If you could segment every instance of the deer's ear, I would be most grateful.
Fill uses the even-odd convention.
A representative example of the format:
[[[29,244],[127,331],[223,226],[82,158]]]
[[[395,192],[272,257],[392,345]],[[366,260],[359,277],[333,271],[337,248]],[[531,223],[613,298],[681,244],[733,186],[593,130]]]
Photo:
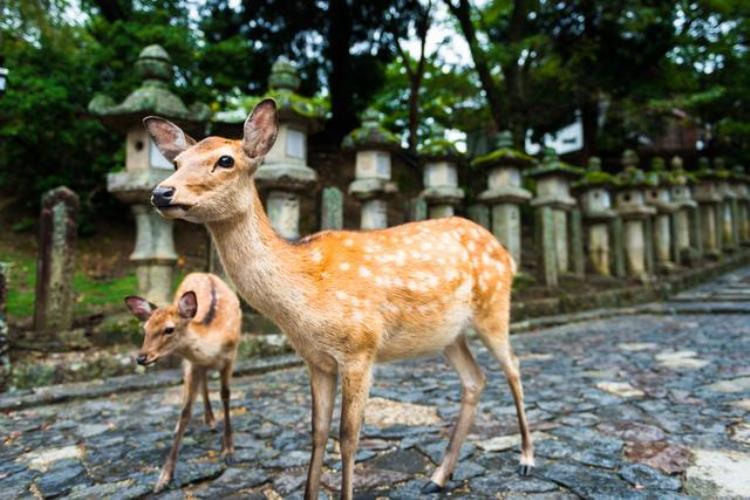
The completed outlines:
[[[251,158],[261,157],[266,155],[273,145],[276,139],[278,131],[278,119],[275,101],[272,99],[265,99],[257,104],[244,124],[243,148],[246,154]]]
[[[130,311],[141,321],[147,321],[157,307],[142,297],[136,296],[129,296],[125,298],[125,302]]]
[[[181,317],[188,319],[192,319],[196,315],[197,311],[197,298],[195,292],[189,291],[183,294],[180,298],[178,302],[178,312]]]
[[[197,142],[188,135],[179,127],[173,123],[165,119],[153,116],[150,116],[143,119],[144,125],[164,157],[171,162],[182,152]]]

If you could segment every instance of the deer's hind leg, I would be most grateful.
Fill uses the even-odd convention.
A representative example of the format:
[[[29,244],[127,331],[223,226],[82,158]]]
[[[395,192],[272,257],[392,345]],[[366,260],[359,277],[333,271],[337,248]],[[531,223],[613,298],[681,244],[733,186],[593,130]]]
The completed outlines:
[[[474,420],[476,409],[480,396],[485,384],[485,377],[470,351],[465,335],[460,335],[454,343],[445,348],[444,354],[451,365],[457,372],[461,380],[462,390],[460,413],[453,429],[446,452],[440,465],[432,475],[430,480],[422,489],[422,493],[436,493],[442,491],[455,468],[463,443]]]
[[[509,337],[510,315],[510,301],[509,292],[498,291],[493,297],[497,299],[475,314],[475,325],[479,336],[488,349],[500,363],[509,385],[514,400],[522,442],[519,472],[522,475],[529,475],[535,464],[534,459],[533,445],[524,406],[524,395],[520,376],[519,361],[512,351]]]

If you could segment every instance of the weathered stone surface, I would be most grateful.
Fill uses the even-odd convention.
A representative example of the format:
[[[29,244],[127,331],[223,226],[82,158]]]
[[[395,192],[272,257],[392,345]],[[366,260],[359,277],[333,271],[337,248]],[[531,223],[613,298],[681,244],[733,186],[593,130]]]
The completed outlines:
[[[343,194],[340,189],[333,187],[327,187],[323,189],[321,197],[321,230],[331,229],[336,230],[343,228]]]
[[[34,329],[48,340],[52,340],[52,332],[68,330],[72,324],[72,310],[74,295],[72,280],[75,269],[75,250],[77,235],[77,217],[79,205],[78,196],[68,188],[61,186],[45,193],[42,199],[39,229],[39,233],[36,286],[35,296]]]
[[[437,414],[437,409],[433,406],[429,406],[406,403],[391,400],[383,398],[374,397],[369,399],[365,413],[365,423],[381,427],[396,425],[406,425],[410,426],[429,425],[436,425],[443,422]]]
[[[676,474],[684,471],[690,462],[691,454],[687,449],[680,446],[672,445],[664,441],[655,441],[657,442],[634,443],[627,446],[625,451],[625,455],[628,460],[645,464],[668,474]]]

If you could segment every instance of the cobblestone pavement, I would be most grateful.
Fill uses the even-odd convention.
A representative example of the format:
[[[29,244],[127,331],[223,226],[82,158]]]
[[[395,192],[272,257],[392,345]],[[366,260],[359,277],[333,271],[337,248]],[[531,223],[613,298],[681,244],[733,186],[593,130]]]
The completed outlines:
[[[521,360],[528,415],[536,438],[537,468],[529,479],[516,476],[518,441],[516,419],[509,391],[495,360],[475,341],[471,343],[489,377],[475,424],[447,495],[475,498],[533,496],[558,498],[724,496],[750,497],[750,316],[737,313],[738,305],[750,304],[750,269],[744,269],[677,297],[674,304],[680,315],[663,314],[620,316],[559,327],[513,337],[514,347]],[[179,410],[179,387],[27,409],[0,415],[0,497],[132,498],[149,494],[167,451]],[[198,406],[182,450],[174,485],[161,498],[280,498],[301,498],[309,452],[309,402],[307,377],[301,368],[236,379],[232,398],[237,463],[229,467],[219,459],[220,433],[207,430],[202,421],[202,404]],[[356,488],[358,497],[414,498],[440,458],[460,402],[458,379],[443,360],[438,358],[378,366],[358,457]],[[338,444],[331,438],[326,459],[325,494],[332,498],[339,481]],[[712,305],[693,314],[686,304]],[[214,380],[214,409],[220,408],[217,388]]]

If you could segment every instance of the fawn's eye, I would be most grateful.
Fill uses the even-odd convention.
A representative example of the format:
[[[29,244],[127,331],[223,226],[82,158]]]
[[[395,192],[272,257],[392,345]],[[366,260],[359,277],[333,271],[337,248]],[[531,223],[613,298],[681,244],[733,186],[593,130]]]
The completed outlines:
[[[231,156],[225,155],[224,155],[219,158],[217,162],[217,166],[224,168],[230,168],[235,165],[234,164],[234,160]]]
[[[169,326],[171,327],[166,327],[164,330],[164,334],[167,335],[171,335],[174,331],[174,327]]]

